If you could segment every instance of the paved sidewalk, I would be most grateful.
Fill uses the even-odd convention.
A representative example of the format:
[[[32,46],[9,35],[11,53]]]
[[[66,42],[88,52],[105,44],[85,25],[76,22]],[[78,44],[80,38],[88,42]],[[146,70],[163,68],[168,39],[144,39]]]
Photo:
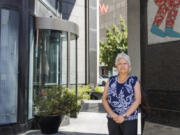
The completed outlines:
[[[66,126],[60,126],[59,131],[59,133],[55,134],[50,134],[53,135],[107,135],[108,133],[107,128],[107,124],[106,113],[102,113],[86,112],[80,112],[77,118],[71,118],[70,121],[70,125]],[[32,130],[22,134],[19,135],[44,135],[38,130]]]
[[[80,113],[77,119],[71,119],[70,125],[62,127],[60,127],[60,131],[64,131],[66,133],[74,133],[71,135],[107,135],[108,133],[107,128],[107,124],[106,113],[101,113],[84,112],[80,112]],[[180,135],[180,128],[176,128],[162,125],[149,122],[146,122],[145,125],[144,134],[142,135]],[[70,135],[72,134],[68,134],[66,135]]]
[[[107,121],[105,115],[107,114],[103,113],[84,112],[80,112],[78,116],[78,118],[71,118],[70,121],[70,125],[61,127],[60,125],[59,133],[52,135],[107,135],[108,133],[107,128],[107,124],[106,126]],[[162,125],[148,122],[146,122],[145,127],[144,134],[142,135],[180,135],[180,128],[176,128]],[[22,135],[44,135],[38,130],[32,130],[30,131],[29,131],[24,134],[19,134]]]
[[[77,132],[81,133],[80,135],[83,133],[85,133],[82,135],[87,135],[85,134],[92,135],[104,135],[108,134],[107,125],[106,113],[102,113],[86,112],[80,112],[78,116],[78,118],[74,119],[74,118],[70,120],[70,125],[62,127],[60,127],[60,131],[69,132],[74,132],[79,133]]]
[[[60,126],[59,131],[59,133],[52,135],[106,135],[108,134],[107,125],[106,113],[103,111],[101,102],[99,101],[85,101],[84,105],[80,113],[79,113],[77,118],[71,118],[70,121],[70,125],[66,126]],[[148,122],[146,122],[145,125],[144,134],[142,135],[180,135],[180,128],[176,128],[162,125]],[[32,130],[22,134],[19,135],[44,135],[38,130]],[[99,110],[100,112],[96,111]]]
[[[149,122],[146,122],[145,125],[144,134],[142,135],[180,135],[180,128],[177,128],[163,125]]]

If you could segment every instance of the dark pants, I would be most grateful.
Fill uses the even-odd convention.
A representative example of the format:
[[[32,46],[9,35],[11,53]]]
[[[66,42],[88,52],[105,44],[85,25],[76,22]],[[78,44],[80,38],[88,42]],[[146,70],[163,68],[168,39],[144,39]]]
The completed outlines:
[[[121,124],[116,123],[113,119],[108,118],[108,125],[109,135],[137,135],[137,120],[134,120],[126,121]],[[144,127],[144,122],[142,122],[142,130]]]

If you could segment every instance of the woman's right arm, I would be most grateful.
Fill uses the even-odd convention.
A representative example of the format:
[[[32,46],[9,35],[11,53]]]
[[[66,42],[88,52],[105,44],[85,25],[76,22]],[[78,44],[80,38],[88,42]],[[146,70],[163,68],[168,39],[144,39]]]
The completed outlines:
[[[114,119],[118,117],[118,115],[117,114],[113,112],[108,103],[108,90],[109,82],[106,82],[106,85],[105,85],[103,94],[102,99],[102,103],[105,109],[110,116]]]

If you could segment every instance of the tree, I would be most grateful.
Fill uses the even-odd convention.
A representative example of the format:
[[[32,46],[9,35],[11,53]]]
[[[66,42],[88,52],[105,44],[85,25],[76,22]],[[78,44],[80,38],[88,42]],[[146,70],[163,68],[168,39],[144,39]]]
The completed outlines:
[[[121,16],[120,18],[120,25],[121,29],[120,29],[115,25],[112,26],[112,28],[108,28],[106,31],[106,42],[100,41],[100,62],[104,62],[111,71],[112,67],[115,67],[115,59],[118,53],[124,52],[127,53],[127,27],[125,23],[125,22]]]

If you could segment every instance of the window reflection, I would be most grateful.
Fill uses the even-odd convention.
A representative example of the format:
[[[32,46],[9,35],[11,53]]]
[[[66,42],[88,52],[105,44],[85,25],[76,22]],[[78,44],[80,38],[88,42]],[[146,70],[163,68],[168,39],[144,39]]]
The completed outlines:
[[[56,9],[56,5],[58,0],[44,0],[46,1],[54,8]]]
[[[60,6],[61,8],[60,4],[61,6],[61,0],[42,0],[50,9],[56,13],[57,12],[61,13],[59,12],[61,12]]]
[[[35,60],[36,60],[35,65],[35,71],[34,80],[37,85],[43,85],[54,84],[58,84],[58,78],[59,80],[57,73],[58,75],[59,57],[59,43],[60,39],[59,32],[55,31],[45,30],[40,30],[39,33],[39,39],[38,44],[35,49],[37,50]]]
[[[30,33],[29,42],[30,50],[29,65],[29,92],[28,99],[29,97],[28,108],[29,106],[28,113],[28,119],[30,119],[34,116],[32,114],[33,98],[33,63],[34,47],[34,32],[35,34],[34,27],[34,19],[31,15],[30,20]]]
[[[18,82],[18,55],[19,35],[19,13],[15,11],[11,10],[4,9],[0,9],[0,124],[5,124],[17,122],[17,102]]]
[[[66,84],[67,82],[67,33],[65,32],[61,32],[53,30],[39,30],[38,33],[38,44],[36,44],[35,49],[36,53],[34,59],[34,85],[37,86],[42,86],[42,87],[50,85]]]
[[[34,73],[33,77],[34,77],[33,81],[34,93],[34,97],[40,94],[40,91],[45,88],[54,85],[62,85],[67,86],[67,84],[70,84],[71,88],[76,86],[76,79],[77,75],[76,71],[77,59],[77,47],[76,49],[77,43],[77,36],[71,33],[69,39],[70,37],[69,48],[68,45],[68,36],[67,32],[63,32],[54,30],[41,29],[36,31],[36,43],[34,47],[34,61],[33,59],[34,65]],[[69,77],[70,82],[67,82],[68,74],[67,72],[71,72]],[[70,54],[68,59],[68,50]],[[68,68],[68,64],[69,62],[69,66]]]
[[[61,79],[60,84],[65,85],[67,84],[67,33],[65,32],[64,31],[61,35],[61,45],[62,49],[61,47],[62,53],[61,57],[60,60],[61,58],[61,63],[62,67],[60,68],[61,70],[60,69]]]

